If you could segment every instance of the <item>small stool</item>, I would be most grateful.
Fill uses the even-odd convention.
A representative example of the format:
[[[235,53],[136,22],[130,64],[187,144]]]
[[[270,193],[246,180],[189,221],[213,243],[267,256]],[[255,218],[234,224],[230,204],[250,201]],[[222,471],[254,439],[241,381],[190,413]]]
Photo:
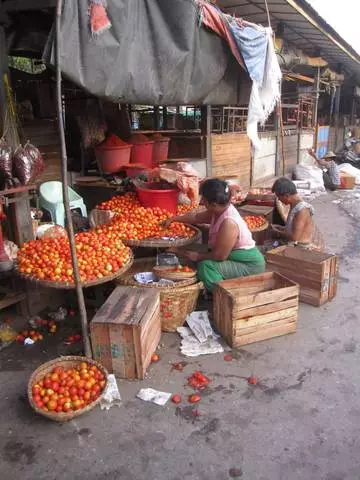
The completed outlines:
[[[53,222],[63,227],[65,226],[65,213],[63,201],[62,183],[58,181],[51,181],[42,184],[40,187],[40,197],[39,202],[41,207],[49,213]],[[68,187],[70,206],[70,210],[80,210],[83,217],[87,217],[87,210],[83,200],[72,188]]]

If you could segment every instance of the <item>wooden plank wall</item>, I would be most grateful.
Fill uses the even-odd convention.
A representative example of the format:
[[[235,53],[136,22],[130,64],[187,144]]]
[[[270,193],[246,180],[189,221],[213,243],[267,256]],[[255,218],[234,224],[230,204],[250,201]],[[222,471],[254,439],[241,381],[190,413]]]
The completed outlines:
[[[291,131],[291,134],[284,137],[284,146],[285,168],[285,174],[287,175],[292,173],[297,162],[298,150],[298,132],[298,130]]]
[[[37,179],[37,183],[41,183],[49,181],[57,180],[61,181],[61,153],[59,136],[56,121],[50,120],[35,120],[28,124],[23,126],[23,134],[24,138],[34,144],[40,151],[47,167],[41,177]]]
[[[307,154],[308,149],[313,148],[314,142],[314,137],[315,133],[314,130],[303,130],[300,135],[300,144],[299,159],[299,163],[302,164],[306,163],[307,158],[308,156],[308,152]]]
[[[276,147],[276,140],[277,133],[275,132],[271,132],[260,134],[261,146],[259,150],[255,153],[253,161],[253,173],[252,175],[253,183],[259,183],[263,179],[275,176]]]
[[[212,176],[235,176],[240,179],[242,186],[249,186],[251,181],[251,153],[250,142],[246,134],[234,133],[235,134],[212,134],[211,138],[212,144]]]

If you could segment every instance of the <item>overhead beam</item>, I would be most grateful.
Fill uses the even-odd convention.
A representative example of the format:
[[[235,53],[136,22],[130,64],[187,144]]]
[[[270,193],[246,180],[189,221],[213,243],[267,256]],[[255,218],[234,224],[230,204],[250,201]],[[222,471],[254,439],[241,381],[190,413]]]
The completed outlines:
[[[297,11],[317,29],[336,45],[351,58],[357,63],[360,64],[360,60],[354,55],[332,35],[323,28],[302,8],[298,5],[296,1],[292,0],[286,0],[289,5],[290,5]]]
[[[42,10],[43,9],[54,8],[56,5],[56,0],[13,0],[9,1],[3,1],[1,6],[3,11],[7,13],[12,13],[24,11]]]

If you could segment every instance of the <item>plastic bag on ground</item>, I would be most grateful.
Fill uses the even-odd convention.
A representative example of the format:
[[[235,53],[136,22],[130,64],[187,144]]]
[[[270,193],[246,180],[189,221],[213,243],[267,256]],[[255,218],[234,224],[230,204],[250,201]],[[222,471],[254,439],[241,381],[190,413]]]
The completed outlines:
[[[311,185],[311,190],[315,192],[320,192],[325,191],[325,188],[323,178],[323,171],[318,167],[310,165],[296,165],[294,172],[296,180],[309,181]]]
[[[0,351],[4,348],[8,346],[16,339],[17,333],[18,332],[14,331],[6,322],[0,325]]]

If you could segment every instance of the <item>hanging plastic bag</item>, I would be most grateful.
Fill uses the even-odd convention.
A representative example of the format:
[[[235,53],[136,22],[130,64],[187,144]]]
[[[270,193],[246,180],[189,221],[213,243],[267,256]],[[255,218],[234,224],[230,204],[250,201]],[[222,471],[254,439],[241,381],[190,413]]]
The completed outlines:
[[[4,172],[7,179],[12,177],[12,150],[10,146],[5,142],[4,138],[0,139],[0,170]]]
[[[43,172],[45,168],[45,164],[41,155],[40,151],[34,146],[31,143],[27,142],[24,147],[20,146],[16,149],[14,154],[13,161],[13,166],[14,176],[18,178],[22,185],[26,185],[31,183],[35,181]]]
[[[31,182],[35,181],[44,171],[45,169],[45,163],[42,156],[40,152],[35,146],[28,142],[27,142],[24,148],[26,152],[26,153],[31,159],[32,160],[31,165]]]

